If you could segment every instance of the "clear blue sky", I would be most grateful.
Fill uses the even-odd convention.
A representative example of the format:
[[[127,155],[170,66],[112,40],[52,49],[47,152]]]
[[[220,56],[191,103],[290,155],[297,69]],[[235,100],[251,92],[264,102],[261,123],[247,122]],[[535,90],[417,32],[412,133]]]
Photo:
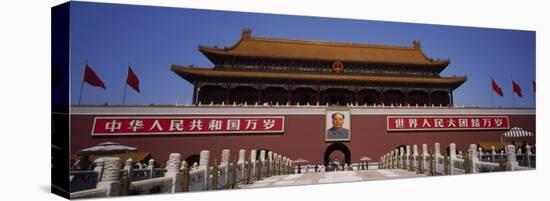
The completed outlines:
[[[535,44],[536,36],[534,31],[524,31],[388,22],[309,17],[186,9],[180,8],[152,7],[72,2],[71,19],[71,91],[73,104],[77,104],[84,67],[86,60],[107,86],[106,90],[85,84],[82,104],[121,104],[128,62],[139,78],[141,90],[139,94],[128,87],[126,104],[170,104],[191,102],[192,85],[169,70],[171,64],[192,65],[210,68],[213,64],[197,50],[199,44],[206,45],[231,46],[237,42],[243,28],[251,28],[253,36],[311,40],[407,46],[412,46],[412,40],[420,40],[425,54],[431,58],[451,59],[451,64],[440,74],[444,76],[467,75],[469,80],[454,92],[455,104],[470,106],[491,106],[491,92],[490,77],[494,78],[504,91],[505,97],[494,96],[495,106],[512,107],[512,79],[519,83],[523,91],[524,98],[515,97],[516,106],[534,107],[532,83],[535,78]]]

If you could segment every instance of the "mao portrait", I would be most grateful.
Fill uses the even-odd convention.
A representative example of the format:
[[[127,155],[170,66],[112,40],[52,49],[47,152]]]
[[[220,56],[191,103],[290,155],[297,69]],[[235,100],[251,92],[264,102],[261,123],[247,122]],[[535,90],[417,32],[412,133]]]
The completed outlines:
[[[327,112],[327,116],[326,117],[327,121],[326,126],[327,130],[326,131],[325,141],[346,141],[350,140],[350,128],[349,111],[334,111],[330,112]]]

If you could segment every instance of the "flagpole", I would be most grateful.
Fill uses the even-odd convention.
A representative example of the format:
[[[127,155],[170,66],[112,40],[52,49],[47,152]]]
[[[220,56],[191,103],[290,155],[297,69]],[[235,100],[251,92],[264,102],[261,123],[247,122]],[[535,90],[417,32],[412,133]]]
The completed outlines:
[[[124,83],[123,98],[122,105],[126,104],[125,103],[126,96],[127,86],[127,79]],[[128,69],[130,65],[130,62],[128,62]],[[128,76],[127,74],[127,78],[128,80]]]
[[[533,94],[533,105],[535,109],[536,107],[536,97],[534,92]]]
[[[495,107],[494,104],[494,95],[492,87],[491,88],[490,91],[491,97],[492,107],[494,108]],[[491,87],[492,85],[493,85],[493,81],[491,78]]]
[[[533,100],[534,108],[536,108],[536,88],[534,84],[533,83],[534,83],[536,82],[532,81],[533,82],[532,84],[533,86],[532,85],[533,89]]]
[[[512,85],[512,90],[513,104],[513,108],[515,108],[515,98],[514,85],[514,81],[512,77],[511,76],[512,83],[513,87]]]
[[[80,91],[78,105],[81,105],[81,101],[83,92],[83,86],[85,75],[85,69],[84,70],[83,77],[81,81]],[[86,69],[87,63],[87,58],[85,61],[85,67]]]
[[[126,94],[127,84],[125,82],[124,86],[125,85],[124,90],[123,94],[124,92],[122,104],[123,106],[125,104]]]

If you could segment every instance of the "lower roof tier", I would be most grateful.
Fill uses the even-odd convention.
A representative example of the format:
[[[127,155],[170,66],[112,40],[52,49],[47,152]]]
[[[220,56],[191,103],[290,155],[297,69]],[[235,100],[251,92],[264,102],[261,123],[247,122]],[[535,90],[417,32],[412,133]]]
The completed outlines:
[[[460,86],[467,80],[467,76],[441,77],[416,77],[394,76],[366,75],[335,73],[316,73],[288,72],[258,71],[253,71],[227,70],[207,68],[189,67],[185,67],[176,65],[172,65],[171,70],[191,83],[195,81],[202,81],[206,79],[248,79],[271,80],[284,80],[307,81],[323,81],[350,82],[359,83],[363,82],[389,84],[404,84],[435,85],[445,86],[454,89],[458,88]]]

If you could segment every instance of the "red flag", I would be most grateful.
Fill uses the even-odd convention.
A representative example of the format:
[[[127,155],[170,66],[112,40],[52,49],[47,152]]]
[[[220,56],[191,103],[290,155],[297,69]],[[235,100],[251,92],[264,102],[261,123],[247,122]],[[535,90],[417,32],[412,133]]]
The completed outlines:
[[[514,92],[520,97],[522,97],[521,89],[519,85],[512,80],[513,88],[513,92]]]
[[[533,79],[532,83],[533,87],[533,92],[536,92],[536,83]]]
[[[128,66],[128,70],[127,79],[126,83],[132,87],[135,90],[139,93],[140,93],[139,84],[139,80],[135,73],[133,71],[130,66]]]
[[[86,64],[85,68],[84,77],[84,81],[93,86],[100,87],[104,89],[106,89],[106,86],[93,70]]]
[[[502,90],[498,85],[493,79],[491,79],[492,83],[492,88],[494,92],[498,94],[498,95],[502,97],[504,95]]]

